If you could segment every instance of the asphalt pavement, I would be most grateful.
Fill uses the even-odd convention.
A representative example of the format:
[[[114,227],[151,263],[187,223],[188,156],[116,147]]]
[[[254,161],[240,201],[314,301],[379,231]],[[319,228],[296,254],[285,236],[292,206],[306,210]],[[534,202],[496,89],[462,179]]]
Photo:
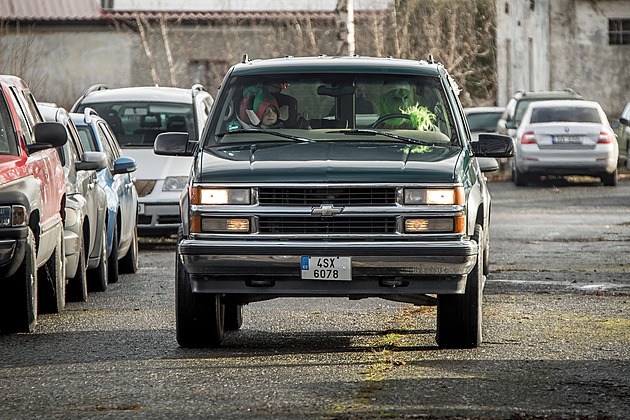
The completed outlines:
[[[626,419],[630,410],[630,267],[627,255],[630,233],[630,181],[624,179],[614,189],[589,180],[576,182],[544,182],[521,189],[508,182],[492,182],[491,265],[484,301],[484,344],[473,350],[440,350],[435,343],[435,309],[373,299],[350,301],[346,299],[281,299],[246,305],[242,329],[228,334],[219,349],[192,350],[179,348],[175,339],[174,292],[174,243],[143,240],[138,274],[123,276],[105,292],[90,294],[86,303],[70,303],[62,314],[41,316],[34,334],[0,335],[0,418],[80,419],[84,418],[373,419]]]

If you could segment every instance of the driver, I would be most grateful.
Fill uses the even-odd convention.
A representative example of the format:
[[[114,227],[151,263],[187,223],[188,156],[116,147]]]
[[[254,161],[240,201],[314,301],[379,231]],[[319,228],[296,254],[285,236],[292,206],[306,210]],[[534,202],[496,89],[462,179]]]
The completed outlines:
[[[382,88],[381,96],[377,104],[378,115],[382,117],[387,115],[403,113],[403,110],[409,108],[414,102],[414,97],[413,92],[409,83],[404,81],[386,82]],[[401,118],[392,118],[383,122],[382,128],[405,129],[409,129],[413,127],[409,119]]]

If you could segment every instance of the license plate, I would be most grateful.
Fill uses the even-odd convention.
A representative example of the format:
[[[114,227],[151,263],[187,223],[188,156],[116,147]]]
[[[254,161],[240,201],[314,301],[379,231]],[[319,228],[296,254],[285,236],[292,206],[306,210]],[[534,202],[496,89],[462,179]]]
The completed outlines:
[[[138,214],[143,215],[145,212],[145,204],[143,203],[138,203]]]
[[[302,279],[317,280],[351,281],[351,257],[323,257],[301,256],[301,267]]]
[[[558,144],[582,144],[582,140],[581,136],[566,136],[562,135],[560,136],[554,136],[553,139],[553,143]]]

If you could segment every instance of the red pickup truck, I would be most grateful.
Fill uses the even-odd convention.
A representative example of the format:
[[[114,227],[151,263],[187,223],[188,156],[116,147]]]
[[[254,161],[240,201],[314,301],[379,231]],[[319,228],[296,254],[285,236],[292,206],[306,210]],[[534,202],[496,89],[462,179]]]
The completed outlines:
[[[35,101],[25,82],[14,76],[0,76],[0,333],[30,332],[35,325],[38,312],[59,312],[65,305],[64,227],[65,211],[65,193],[64,172],[56,149],[67,141],[66,130],[61,124],[53,122],[43,122]]]

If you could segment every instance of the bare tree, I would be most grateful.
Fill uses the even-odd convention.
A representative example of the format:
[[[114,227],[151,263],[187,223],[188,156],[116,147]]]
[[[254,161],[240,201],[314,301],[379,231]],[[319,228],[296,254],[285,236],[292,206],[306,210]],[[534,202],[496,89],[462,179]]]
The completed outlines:
[[[337,55],[355,55],[354,22],[354,11],[353,0],[337,0],[337,3],[335,12],[336,16],[337,38]]]
[[[495,8],[493,0],[396,0],[393,5],[392,24],[395,30],[391,42],[394,55],[403,58],[426,58],[430,53],[437,60],[442,62],[463,89],[462,102],[466,105],[492,103],[496,96],[496,74],[494,61],[495,53]]]
[[[34,32],[30,26],[23,32],[19,24],[12,28],[7,22],[0,21],[0,74],[11,74],[17,76],[28,82],[31,91],[38,92],[46,85],[47,79],[46,73],[42,73],[37,66],[39,60],[44,52],[42,46],[37,44]]]
[[[165,51],[168,64],[171,86],[177,86],[177,70],[173,58],[172,54],[168,35],[166,22],[163,15],[159,21],[163,43],[164,43]]]

